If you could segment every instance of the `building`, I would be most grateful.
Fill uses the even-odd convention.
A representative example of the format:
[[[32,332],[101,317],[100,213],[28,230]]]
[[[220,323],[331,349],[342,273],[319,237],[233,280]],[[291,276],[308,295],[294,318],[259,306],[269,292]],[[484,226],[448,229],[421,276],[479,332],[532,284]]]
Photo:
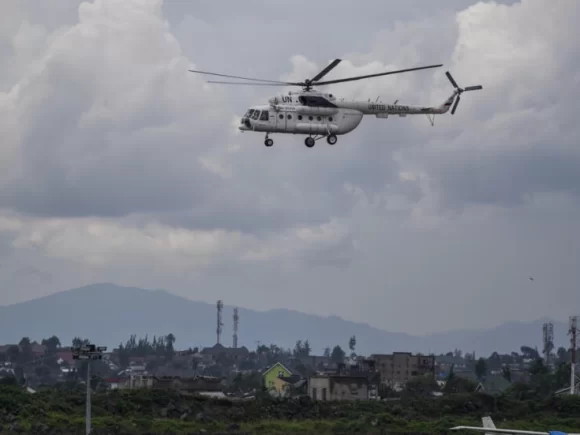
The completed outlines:
[[[440,355],[435,358],[436,369],[436,373],[441,380],[447,377],[452,369],[454,373],[470,371],[467,365],[466,360],[462,357],[457,356],[453,355]]]
[[[273,382],[273,386],[268,390],[271,396],[276,397],[287,397],[301,395],[305,393],[305,388],[306,380],[300,375],[295,374],[287,377],[285,376],[275,378]]]
[[[337,364],[332,361],[330,357],[311,355],[306,356],[300,356],[296,359],[307,368],[313,370],[327,370],[336,368]]]
[[[285,390],[289,381],[286,379],[291,379],[293,375],[298,375],[295,373],[278,361],[262,373],[264,385],[271,395],[282,396],[286,394]]]
[[[409,380],[414,377],[428,375],[435,376],[435,355],[414,355],[409,352],[396,352],[392,354],[373,354],[368,358],[374,361],[376,369],[380,374],[382,383],[396,389],[401,388]]]
[[[313,376],[309,378],[308,387],[308,394],[314,400],[328,401],[361,400],[367,400],[376,399],[376,387],[375,382],[372,382],[368,375],[362,373],[358,374],[326,374]]]
[[[132,374],[128,377],[117,377],[108,379],[109,388],[114,389],[139,389],[143,388],[152,389],[173,390],[185,394],[207,393],[210,392],[216,393],[222,391],[221,378],[199,376],[184,378],[172,376],[155,376],[143,374]]]
[[[207,355],[211,356],[214,362],[225,359],[229,359],[236,363],[238,363],[246,359],[250,353],[248,349],[244,346],[238,348],[226,347],[218,343],[211,347],[204,348],[201,352],[203,355]]]
[[[203,376],[198,376],[186,378],[168,376],[166,377],[154,377],[153,388],[179,391],[180,393],[185,394],[217,393],[222,391],[222,379],[220,378]]]
[[[130,389],[149,388],[153,387],[155,383],[155,377],[143,373],[133,374],[132,372],[127,381],[126,387]]]

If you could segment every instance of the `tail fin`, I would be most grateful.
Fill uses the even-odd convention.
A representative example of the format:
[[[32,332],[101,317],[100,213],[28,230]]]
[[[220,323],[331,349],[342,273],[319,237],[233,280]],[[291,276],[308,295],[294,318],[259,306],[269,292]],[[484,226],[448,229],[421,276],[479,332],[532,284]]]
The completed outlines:
[[[457,93],[458,92],[454,92],[444,103],[437,108],[440,113],[443,114],[449,111],[456,97]]]
[[[487,417],[482,417],[482,424],[484,428],[491,429],[496,429],[496,427],[491,417],[489,416],[485,416]],[[490,433],[486,432],[485,435],[493,435]]]

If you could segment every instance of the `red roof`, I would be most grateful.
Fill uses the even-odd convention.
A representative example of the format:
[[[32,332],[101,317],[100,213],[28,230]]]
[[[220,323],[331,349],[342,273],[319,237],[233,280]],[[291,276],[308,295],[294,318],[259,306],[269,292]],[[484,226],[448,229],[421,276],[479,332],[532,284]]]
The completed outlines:
[[[68,363],[70,363],[74,361],[72,351],[68,350],[64,350],[66,351],[57,351],[56,356],[57,354],[57,357],[63,360]]]

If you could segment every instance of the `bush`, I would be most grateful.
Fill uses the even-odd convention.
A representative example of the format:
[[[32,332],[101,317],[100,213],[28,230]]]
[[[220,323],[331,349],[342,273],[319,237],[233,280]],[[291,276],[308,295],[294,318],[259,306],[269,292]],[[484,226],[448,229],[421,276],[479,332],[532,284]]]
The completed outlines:
[[[293,399],[266,398],[246,401],[234,401],[182,395],[175,392],[156,390],[124,390],[93,394],[92,411],[95,433],[181,433],[238,431],[255,433],[284,432],[343,433],[349,432],[442,433],[457,425],[470,425],[481,426],[481,417],[489,415],[504,427],[519,429],[543,429],[575,430],[580,426],[580,396],[551,397],[547,399],[518,400],[510,393],[499,396],[478,393],[451,395],[437,398],[424,396],[404,397],[397,401],[315,402],[306,397]],[[37,433],[60,430],[75,433],[82,432],[84,427],[85,393],[71,389],[47,389],[32,395],[13,385],[0,386],[0,426],[7,429],[14,426]]]

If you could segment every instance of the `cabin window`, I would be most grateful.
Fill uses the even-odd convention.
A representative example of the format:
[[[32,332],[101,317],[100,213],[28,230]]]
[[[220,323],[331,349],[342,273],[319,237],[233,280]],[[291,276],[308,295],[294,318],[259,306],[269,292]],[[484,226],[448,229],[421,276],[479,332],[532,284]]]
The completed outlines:
[[[287,117],[287,119],[290,119],[288,120],[292,119],[292,115],[288,114]]]
[[[256,110],[253,115],[252,118],[252,119],[257,120],[259,118],[260,112],[261,111]]]
[[[332,116],[331,116],[328,118],[329,122],[332,122],[333,120]]]
[[[318,121],[321,121],[321,117],[319,115],[317,118]]]
[[[261,112],[260,119],[262,121],[268,121],[269,119],[269,112],[265,110]]]
[[[302,120],[303,119],[302,115],[298,115],[298,120]]]
[[[283,114],[280,114],[279,117],[279,119],[283,119],[284,118]]]
[[[309,120],[312,121],[313,120],[313,116],[309,116]]]

